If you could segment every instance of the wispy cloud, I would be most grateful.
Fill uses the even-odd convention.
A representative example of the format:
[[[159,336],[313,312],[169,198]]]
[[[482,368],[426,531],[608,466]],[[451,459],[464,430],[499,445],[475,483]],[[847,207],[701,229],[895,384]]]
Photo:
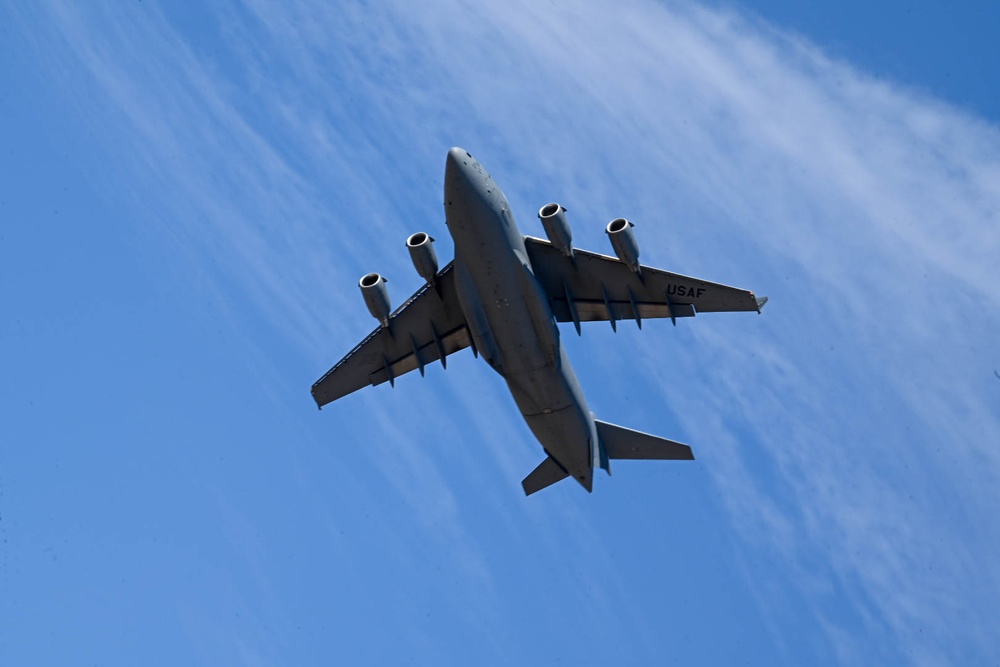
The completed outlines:
[[[996,382],[1000,237],[1000,131],[978,119],[829,59],[804,41],[732,12],[635,0],[625,8],[596,3],[564,8],[538,4],[342,7],[302,0],[285,3],[232,3],[215,13],[203,39],[175,27],[173,16],[145,2],[85,11],[68,2],[29,11],[25,21],[53,17],[72,57],[105,95],[98,123],[121,126],[120,150],[158,186],[151,211],[199,263],[218,263],[211,273],[231,299],[248,299],[313,360],[354,343],[355,321],[334,314],[363,312],[351,282],[365,269],[409,276],[401,238],[420,227],[441,230],[440,181],[444,150],[455,143],[477,152],[500,180],[529,233],[536,206],[555,198],[570,207],[580,246],[604,244],[601,223],[622,213],[637,221],[646,260],[675,270],[752,287],[774,298],[763,319],[697,318],[664,346],[662,329],[633,338],[642,355],[622,366],[669,404],[713,476],[745,541],[747,567],[758,575],[762,609],[779,629],[785,615],[806,609],[840,661],[856,662],[876,645],[882,658],[933,664],[996,656],[994,607],[1000,591],[1000,529],[990,517],[1000,498],[1000,422]],[[451,526],[446,539],[470,552],[471,568],[486,557],[464,541],[462,513],[446,476],[426,456],[390,452],[408,433],[387,428],[379,457],[399,492]],[[477,398],[469,380],[453,373],[451,400],[471,414],[469,425],[490,456],[487,463],[457,457],[474,475],[493,464],[512,472],[522,459],[506,443],[523,431],[498,387]],[[615,399],[594,388],[594,404],[615,408]],[[565,519],[585,524],[587,518],[565,504]],[[512,525],[531,509],[507,512]],[[662,361],[670,372],[649,369],[649,360]],[[501,494],[487,479],[484,493]]]

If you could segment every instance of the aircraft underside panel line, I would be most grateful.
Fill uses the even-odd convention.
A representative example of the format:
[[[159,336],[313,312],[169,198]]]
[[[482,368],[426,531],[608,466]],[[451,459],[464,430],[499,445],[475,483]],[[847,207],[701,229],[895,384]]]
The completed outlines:
[[[561,319],[559,314],[555,314],[557,321],[567,321],[572,320],[574,324],[577,334],[581,334],[580,322],[581,320],[576,306],[576,302],[568,286],[564,281],[563,285],[564,291],[564,297],[562,301],[563,307],[564,315]],[[553,304],[558,299],[552,299]]]
[[[432,322],[431,327],[432,334],[434,341],[436,351],[437,350],[442,367],[446,369],[447,365],[446,359],[447,355],[440,336]]]
[[[676,324],[676,318],[693,316],[697,313],[716,312],[759,312],[763,299],[758,300],[752,292],[642,265],[638,274],[617,258],[575,248],[573,261],[547,241],[525,236],[524,241],[535,277],[549,298],[553,313],[558,322],[568,322],[609,321],[614,328],[619,320],[632,319],[641,325],[642,319],[669,318]]]
[[[590,301],[574,300],[573,307],[579,322],[606,321],[612,318],[616,321],[625,320],[636,320],[636,309],[640,323],[642,319],[648,319],[680,317],[694,317],[697,313],[691,304],[676,304],[672,307],[666,303],[652,303],[625,301]],[[551,301],[553,314],[559,322],[575,321],[565,298],[556,298]],[[613,311],[609,315],[609,304]]]
[[[388,326],[379,326],[315,383],[312,388],[313,398],[320,407],[367,386],[388,381],[392,383],[400,376],[412,370],[425,371],[427,364],[440,359],[445,366],[445,356],[471,345],[465,321],[457,296],[453,263],[449,263],[436,275],[435,286],[425,284],[388,317]]]
[[[628,289],[629,303],[637,326],[641,331],[642,327],[642,317],[636,301],[635,296],[630,286]]]
[[[374,386],[388,381],[392,382],[397,377],[410,371],[423,367],[428,363],[438,359],[438,344],[432,340],[422,345],[417,344],[414,340],[412,352],[390,361],[387,365],[370,375],[370,383]],[[439,337],[441,347],[447,355],[458,351],[470,346],[472,340],[467,328],[463,325]]]
[[[601,290],[604,304],[607,315],[607,319],[610,323],[613,331],[617,332],[617,321],[619,318],[615,315],[616,305],[609,297],[606,289],[602,283]],[[635,318],[637,314],[633,312],[633,318]]]
[[[425,364],[420,353],[420,349],[413,336],[411,334],[410,339],[414,357],[419,371],[421,376],[424,377],[424,368]]]

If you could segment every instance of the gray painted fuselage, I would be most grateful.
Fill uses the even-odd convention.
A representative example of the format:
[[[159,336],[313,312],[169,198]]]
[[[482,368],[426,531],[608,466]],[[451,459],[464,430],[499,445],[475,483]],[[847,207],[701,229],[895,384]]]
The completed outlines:
[[[444,186],[446,222],[455,244],[455,275],[459,301],[478,353],[504,378],[515,401],[530,429],[548,454],[587,490],[591,491],[598,444],[595,422],[588,408],[579,383],[563,349],[548,299],[534,276],[522,236],[517,227],[504,194],[481,165],[465,151],[454,147],[448,154]]]

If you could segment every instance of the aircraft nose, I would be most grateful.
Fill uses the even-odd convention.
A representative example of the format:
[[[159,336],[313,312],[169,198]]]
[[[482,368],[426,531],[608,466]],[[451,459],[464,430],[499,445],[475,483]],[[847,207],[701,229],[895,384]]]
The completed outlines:
[[[447,203],[463,201],[466,197],[472,183],[475,161],[468,152],[461,148],[455,147],[448,151],[445,173],[445,198]]]
[[[472,160],[471,155],[465,150],[459,147],[454,147],[449,150],[446,163],[446,181],[458,178],[465,180],[464,177],[468,169],[468,165]]]

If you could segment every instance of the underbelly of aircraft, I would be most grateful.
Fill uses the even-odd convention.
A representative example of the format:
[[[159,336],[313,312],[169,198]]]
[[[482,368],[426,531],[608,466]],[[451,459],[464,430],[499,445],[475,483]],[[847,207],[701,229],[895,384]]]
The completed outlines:
[[[478,268],[475,282],[488,333],[485,337],[493,340],[498,358],[493,366],[504,378],[558,367],[559,353],[558,333],[555,328],[547,302],[539,302],[539,298],[526,276],[527,270],[513,259],[498,266],[496,260],[483,262]]]
[[[532,415],[547,414],[559,411],[573,404],[573,394],[558,366],[553,366],[517,373],[507,373],[503,374],[513,397],[523,415]]]

